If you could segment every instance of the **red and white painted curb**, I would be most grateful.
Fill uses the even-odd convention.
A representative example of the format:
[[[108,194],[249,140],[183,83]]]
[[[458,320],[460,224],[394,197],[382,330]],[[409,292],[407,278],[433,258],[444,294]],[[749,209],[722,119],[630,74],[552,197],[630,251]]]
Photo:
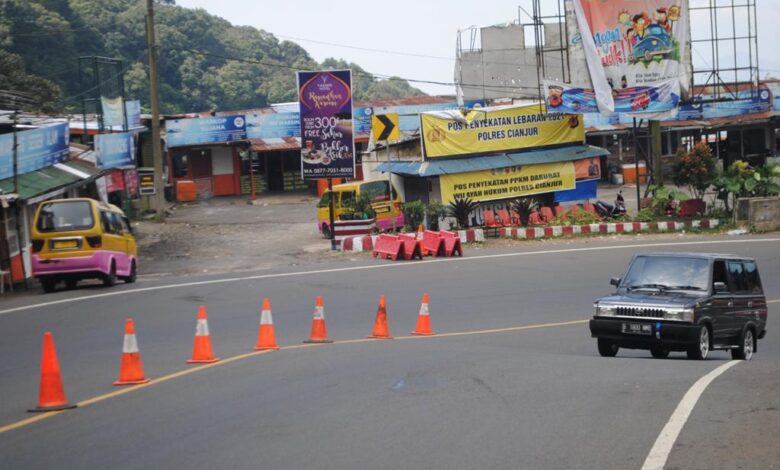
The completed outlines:
[[[563,226],[502,228],[500,234],[503,238],[526,239],[552,238],[570,236],[582,234],[611,234],[649,232],[664,232],[681,231],[687,228],[700,228],[709,229],[716,228],[721,222],[717,219],[684,221],[641,222],[603,223],[594,224]]]
[[[369,236],[362,236],[347,238],[343,240],[340,246],[341,251],[350,252],[368,252],[372,251],[379,235],[371,235]],[[455,231],[458,235],[462,243],[471,242],[481,242],[485,241],[484,231],[480,228],[472,229]]]
[[[535,227],[509,227],[500,229],[501,238],[524,239],[536,239],[564,237],[585,234],[610,234],[652,232],[667,232],[682,231],[689,228],[714,229],[721,224],[717,218],[687,221],[634,222],[607,223],[561,226]],[[341,244],[341,251],[350,252],[357,252],[372,251],[378,235],[345,238]],[[483,228],[456,231],[462,243],[471,242],[484,242],[485,238]]]

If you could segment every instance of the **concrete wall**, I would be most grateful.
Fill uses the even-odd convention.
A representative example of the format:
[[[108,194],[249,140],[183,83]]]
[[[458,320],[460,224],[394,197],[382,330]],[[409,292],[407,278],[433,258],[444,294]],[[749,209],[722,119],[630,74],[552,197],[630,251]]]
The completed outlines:
[[[780,227],[780,197],[768,197],[766,198],[741,198],[737,200],[735,211],[735,221],[740,222],[747,223],[759,230],[774,230]]]

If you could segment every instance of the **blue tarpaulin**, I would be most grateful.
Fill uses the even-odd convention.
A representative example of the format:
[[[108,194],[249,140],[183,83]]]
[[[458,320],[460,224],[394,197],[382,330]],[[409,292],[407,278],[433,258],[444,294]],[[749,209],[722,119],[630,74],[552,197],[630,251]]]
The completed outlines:
[[[576,187],[573,189],[560,191],[556,191],[554,197],[554,202],[562,202],[595,199],[597,195],[597,186],[598,180],[596,179],[590,180],[576,181]]]

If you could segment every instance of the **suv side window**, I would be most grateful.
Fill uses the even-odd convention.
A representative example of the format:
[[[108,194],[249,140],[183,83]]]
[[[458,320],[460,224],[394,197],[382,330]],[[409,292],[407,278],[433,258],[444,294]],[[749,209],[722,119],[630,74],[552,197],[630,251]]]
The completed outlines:
[[[346,207],[350,207],[352,203],[355,198],[355,192],[349,191],[347,192],[342,192],[341,194],[340,205],[342,208]]]
[[[110,214],[106,211],[100,210],[100,217],[102,229],[103,233],[113,233],[113,225],[111,221]]]
[[[712,277],[713,287],[716,282],[722,282],[727,286],[729,285],[726,270],[725,262],[720,260],[714,262],[713,269],[713,279]]]
[[[728,269],[729,285],[731,292],[737,294],[743,294],[748,292],[746,278],[743,267],[742,262],[736,261],[729,261],[727,264]]]
[[[743,263],[744,272],[744,276],[746,281],[746,285],[748,292],[760,294],[763,293],[762,287],[756,264],[756,262],[748,261]]]

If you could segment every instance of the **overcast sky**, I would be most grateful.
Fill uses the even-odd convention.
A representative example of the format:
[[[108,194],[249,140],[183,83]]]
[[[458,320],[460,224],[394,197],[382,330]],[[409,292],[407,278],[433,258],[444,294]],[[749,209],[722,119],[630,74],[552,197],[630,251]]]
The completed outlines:
[[[484,26],[516,21],[520,5],[528,12],[532,11],[531,0],[491,0],[487,1],[461,0],[396,0],[388,2],[357,0],[307,0],[285,1],[229,0],[177,0],[176,4],[189,8],[202,8],[237,25],[248,25],[270,32],[281,40],[290,40],[299,44],[318,62],[330,56],[356,63],[371,73],[419,80],[452,83],[458,31],[473,25]],[[780,3],[776,0],[757,0],[759,65],[762,79],[768,74],[780,77],[780,55],[776,52],[780,41]],[[430,94],[454,94],[454,87],[420,83],[411,84]],[[694,54],[694,65],[710,58],[709,54]],[[520,14],[524,23],[531,21],[526,14]],[[719,3],[730,4],[731,0],[720,0]],[[735,0],[739,5],[747,0]],[[695,35],[696,24],[692,26]]]

